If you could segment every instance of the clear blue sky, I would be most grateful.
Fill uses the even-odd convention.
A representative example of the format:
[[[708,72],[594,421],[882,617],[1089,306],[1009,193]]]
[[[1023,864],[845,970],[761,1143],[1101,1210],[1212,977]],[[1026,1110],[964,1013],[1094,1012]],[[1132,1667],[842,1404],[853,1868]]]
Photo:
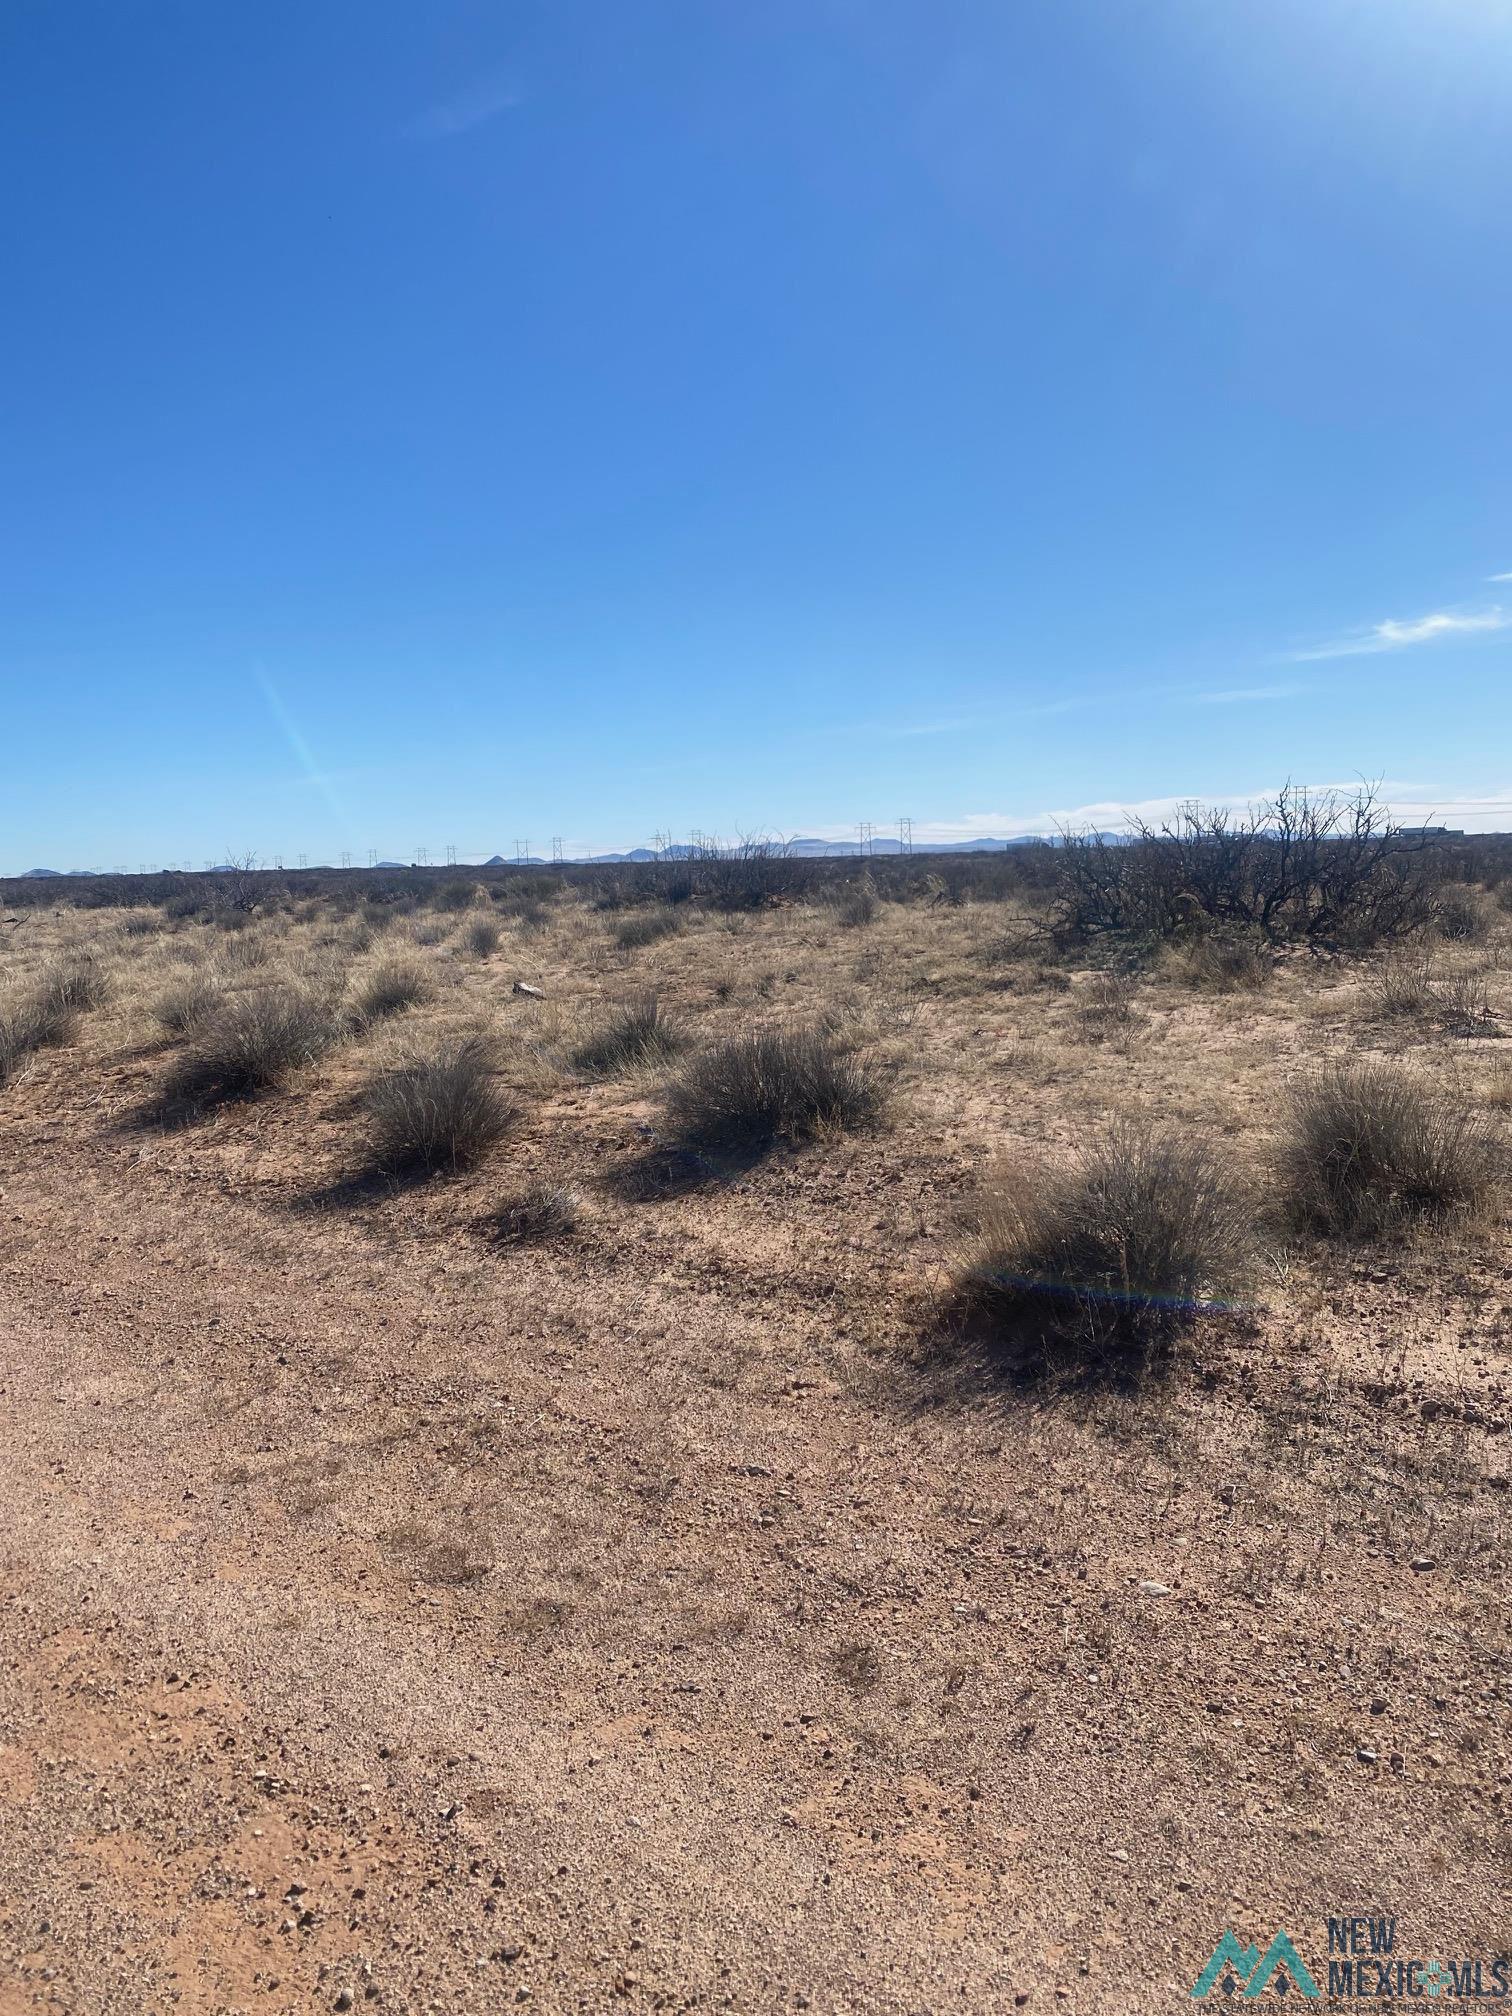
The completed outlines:
[[[348,0],[9,0],[0,29],[3,206],[0,869],[340,852],[627,846],[660,830],[819,832],[904,813],[941,835],[1032,826],[1057,813],[1364,775],[1463,824],[1512,826],[1512,17],[1500,0]]]

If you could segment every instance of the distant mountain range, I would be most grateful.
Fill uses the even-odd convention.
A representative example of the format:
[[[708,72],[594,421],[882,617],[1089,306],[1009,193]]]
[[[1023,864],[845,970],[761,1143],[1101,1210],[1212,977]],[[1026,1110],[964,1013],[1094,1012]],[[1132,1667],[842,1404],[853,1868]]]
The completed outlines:
[[[786,844],[784,850],[790,856],[806,859],[894,856],[904,853],[935,855],[1002,852],[1037,844],[1059,845],[1058,834],[1033,834],[1009,838],[981,837],[951,842],[914,841],[911,849],[892,836],[877,836],[862,848],[858,841],[835,841],[802,836]],[[686,860],[703,851],[685,843],[675,843],[662,850],[644,847],[583,857],[567,857],[565,865],[613,865]],[[456,868],[479,867],[548,866],[542,856],[509,857],[496,853],[480,864],[458,862]],[[108,871],[81,869],[66,871],[40,867],[24,871],[19,879],[63,879],[67,876],[89,876]],[[416,865],[394,860],[381,860],[374,865],[381,870],[400,870]],[[1128,835],[1107,831],[1096,836],[1112,844],[1126,839]],[[230,868],[220,865],[208,872],[225,874]]]

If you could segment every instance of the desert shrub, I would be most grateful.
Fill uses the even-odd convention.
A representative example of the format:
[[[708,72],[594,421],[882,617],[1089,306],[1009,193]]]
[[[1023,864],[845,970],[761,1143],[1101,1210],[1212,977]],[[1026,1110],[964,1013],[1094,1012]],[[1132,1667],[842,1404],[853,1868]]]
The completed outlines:
[[[111,990],[108,976],[91,960],[87,958],[57,965],[44,972],[39,983],[39,995],[44,1002],[61,1011],[81,1013],[98,1008],[108,999]]]
[[[1136,985],[1130,975],[1108,972],[1092,975],[1081,991],[1075,1007],[1078,1031],[1084,1041],[1098,1042],[1127,1037],[1141,1020],[1136,1005]]]
[[[1496,1138],[1485,1120],[1448,1093],[1380,1061],[1364,1060],[1336,1066],[1303,1084],[1294,1093],[1283,1143],[1281,1169],[1285,1196],[1296,1221],[1330,1232],[1369,1236],[1407,1218],[1468,1209],[1487,1200],[1497,1181],[1500,1158]]]
[[[193,1111],[245,1098],[282,1083],[290,1072],[320,1056],[335,1039],[338,1030],[325,1002],[315,994],[288,982],[274,982],[226,999],[201,1028],[164,1083],[159,1110],[164,1118],[185,1118]]]
[[[1206,1142],[1152,1125],[1126,1121],[1080,1151],[1068,1165],[1030,1170],[1000,1182],[986,1197],[979,1243],[961,1282],[963,1300],[988,1327],[1090,1345],[1157,1344],[1242,1287],[1250,1263],[1252,1205],[1228,1164]]]
[[[1448,883],[1437,889],[1432,900],[1432,922],[1440,937],[1454,942],[1475,943],[1483,941],[1489,933],[1492,920],[1488,900],[1479,890],[1460,883]]]
[[[468,928],[465,941],[470,952],[480,958],[487,958],[497,951],[501,937],[500,929],[492,917],[478,917]]]
[[[763,1144],[779,1138],[801,1139],[823,1131],[858,1127],[878,1119],[886,1099],[879,1069],[863,1055],[846,1049],[832,1034],[812,1028],[763,1028],[715,1044],[694,1055],[666,1091],[666,1115],[673,1131],[689,1142]]]
[[[1368,787],[1351,797],[1289,787],[1244,815],[1190,804],[1159,829],[1137,820],[1128,836],[1065,833],[1056,854],[1059,884],[1056,902],[1056,930],[1070,942],[1109,932],[1167,939],[1203,925],[1256,933],[1272,943],[1293,939],[1360,949],[1398,941],[1427,922],[1433,911],[1428,865],[1434,843],[1424,831],[1400,828]]]
[[[208,974],[192,972],[183,975],[168,984],[153,1002],[152,1015],[168,1034],[175,1036],[190,1036],[209,1019],[222,999],[222,989]]]
[[[611,1077],[638,1067],[665,1062],[686,1047],[686,1037],[678,1024],[667,1016],[653,992],[614,1008],[600,1025],[573,1051],[571,1060],[575,1070],[592,1077]]]
[[[431,999],[434,989],[430,974],[418,962],[400,957],[392,957],[384,960],[363,977],[352,1005],[353,1020],[363,1026],[387,1019]]]
[[[624,917],[615,928],[614,941],[618,948],[626,951],[639,949],[682,930],[682,920],[677,911],[664,905],[633,912]]]
[[[1432,965],[1426,958],[1394,955],[1386,958],[1370,976],[1367,984],[1372,1007],[1378,1015],[1397,1020],[1425,1019],[1433,1015],[1437,1006]]]
[[[0,1003],[0,1086],[6,1085],[33,1053],[44,1048],[61,1046],[71,1040],[77,1028],[79,1011],[42,989],[36,989],[8,1003]]]
[[[454,1170],[475,1164],[504,1134],[514,1119],[514,1110],[494,1080],[488,1048],[475,1038],[452,1039],[428,1056],[410,1060],[380,1075],[369,1088],[364,1101],[372,1163],[377,1170],[392,1174]]]
[[[472,907],[477,897],[479,884],[459,879],[440,884],[436,889],[432,898],[432,904],[435,909],[448,912],[460,912]]]
[[[875,883],[865,874],[855,883],[842,886],[835,894],[833,907],[837,922],[848,928],[864,927],[875,921],[879,907],[879,898]]]
[[[503,1201],[492,1220],[493,1234],[504,1244],[534,1243],[572,1236],[580,1222],[580,1201],[576,1193],[561,1186],[538,1182],[528,1185]]]

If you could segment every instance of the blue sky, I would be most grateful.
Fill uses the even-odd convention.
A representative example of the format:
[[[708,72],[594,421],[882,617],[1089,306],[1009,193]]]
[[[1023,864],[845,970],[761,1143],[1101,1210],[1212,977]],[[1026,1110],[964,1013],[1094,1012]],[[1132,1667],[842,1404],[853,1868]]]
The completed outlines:
[[[1383,778],[1393,801],[1481,827],[1512,825],[1512,20],[1498,0],[501,0],[215,0],[12,0],[0,29],[5,475],[0,532],[0,868],[382,853],[631,846],[658,831],[837,833],[911,814],[921,835],[1010,831],[1188,796],[1242,797],[1283,782]]]

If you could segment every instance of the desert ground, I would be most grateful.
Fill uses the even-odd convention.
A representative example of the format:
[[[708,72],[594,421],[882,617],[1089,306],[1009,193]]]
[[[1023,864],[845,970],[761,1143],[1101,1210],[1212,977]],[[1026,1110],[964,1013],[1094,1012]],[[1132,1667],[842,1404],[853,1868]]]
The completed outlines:
[[[1336,1060],[1372,1056],[1457,1103],[1500,1140],[1512,1104],[1512,915],[1484,890],[1475,932],[1362,955],[1293,950],[1234,985],[1167,954],[1111,978],[1096,949],[1050,949],[1033,899],[797,900],[741,913],[597,908],[589,889],[543,876],[528,901],[490,887],[392,906],[291,896],[232,912],[42,904],[0,913],[0,999],[84,972],[67,1029],[19,1058],[0,1096],[0,1468],[5,1484],[0,1702],[0,2013],[236,2016],[373,2007],[384,2011],[1137,2012],[1179,2008],[1225,1929],[1263,1946],[1280,1927],[1321,1972],[1329,1917],[1390,1915],[1401,1952],[1493,1958],[1509,1946],[1507,1489],[1512,1393],[1512,1255],[1505,1194],[1351,1239],[1298,1228],[1281,1210],[1275,1160],[1294,1088]],[[948,1311],[997,1173],[1052,1168],[1130,1116],[1208,1143],[1252,1199],[1255,1259],[1241,1290],[1137,1362],[1112,1349],[1065,1369],[951,1326]],[[886,1088],[873,1118],[744,1154],[685,1154],[670,1133],[663,1087],[700,1049],[752,1029],[820,1026]],[[436,1045],[471,1038],[510,1124],[469,1166],[403,1181],[371,1168],[365,1088]],[[293,982],[339,1033],[255,1095],[174,1110],[162,1097],[213,1004]],[[617,1008],[655,992],[683,1055],[580,1063]],[[390,1014],[353,1006],[396,960],[424,982]]]

